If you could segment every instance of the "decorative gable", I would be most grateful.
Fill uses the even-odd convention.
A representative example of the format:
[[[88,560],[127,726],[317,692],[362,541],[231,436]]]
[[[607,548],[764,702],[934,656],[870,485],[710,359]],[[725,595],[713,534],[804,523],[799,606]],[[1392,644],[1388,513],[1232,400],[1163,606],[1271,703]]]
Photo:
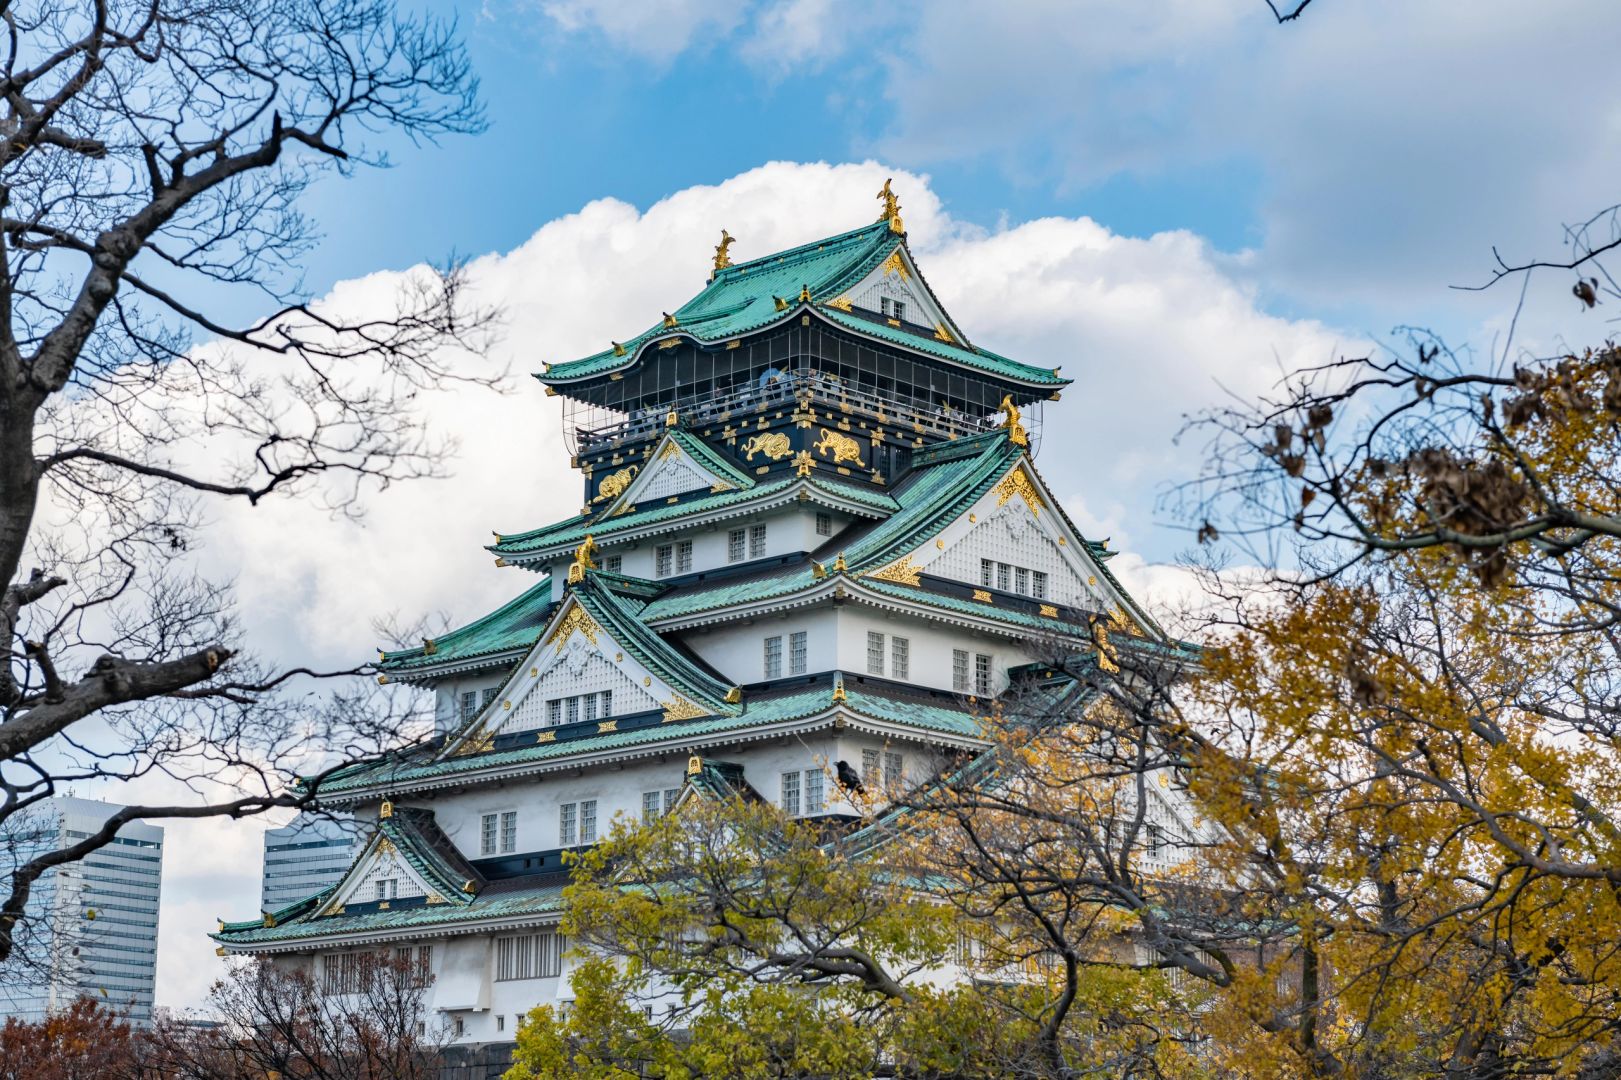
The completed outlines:
[[[831,303],[844,310],[858,309],[900,323],[934,327],[938,339],[957,345],[966,345],[966,340],[921,278],[905,247],[898,244],[883,262],[863,279]]]
[[[712,460],[703,460],[690,449],[686,449],[675,432],[666,434],[641,467],[629,466],[605,478],[599,487],[597,501],[610,503],[602,516],[609,516],[641,503],[659,502],[693,491],[723,492],[740,486],[739,474],[732,474]]]
[[[1053,604],[1097,612],[1124,611],[1148,633],[1159,633],[1094,557],[1084,539],[1074,531],[1026,460],[1021,458],[976,504],[921,548],[907,556],[908,570],[946,578],[980,589],[1016,593]],[[1039,588],[1032,575],[1043,574]]]
[[[400,854],[395,844],[385,836],[378,836],[341,885],[332,902],[336,907],[367,902],[438,896],[437,892]]]
[[[552,725],[592,719],[611,732],[615,717],[662,709],[667,719],[687,719],[711,712],[639,659],[637,654],[593,616],[576,592],[570,592],[547,628],[498,693],[469,727],[447,746],[446,754],[476,752],[486,748],[496,735],[537,730],[544,742]],[[570,697],[578,700],[572,718],[567,704]],[[555,713],[548,703],[556,699],[560,704]],[[602,692],[608,692],[606,712]]]
[[[1079,560],[1070,557],[1055,530],[1045,526],[1036,510],[1022,498],[1014,498],[992,509],[970,526],[965,533],[925,565],[928,573],[973,585],[1035,595],[1028,583],[1023,591],[1016,588],[1018,570],[1043,575],[1040,598],[1058,605],[1098,611],[1105,605],[1100,590],[1083,573]],[[998,580],[1004,573],[1011,579],[1006,583]]]

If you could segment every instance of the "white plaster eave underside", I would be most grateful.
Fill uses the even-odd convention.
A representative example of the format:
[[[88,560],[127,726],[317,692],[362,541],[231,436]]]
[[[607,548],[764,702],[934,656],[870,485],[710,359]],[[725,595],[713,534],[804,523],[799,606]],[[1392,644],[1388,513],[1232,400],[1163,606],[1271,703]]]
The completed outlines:
[[[683,529],[687,529],[773,510],[792,503],[809,502],[858,516],[874,519],[882,518],[885,512],[858,500],[847,499],[804,480],[800,480],[781,491],[757,500],[745,500],[709,511],[670,518],[607,535],[597,542],[602,550]],[[563,556],[572,556],[578,546],[577,539],[522,553],[502,556],[509,565],[535,569],[536,562],[549,562]]]
[[[446,775],[372,785],[330,795],[325,801],[330,806],[351,806],[386,798],[491,784],[548,773],[578,771],[605,764],[691,753],[700,748],[746,744],[838,726],[898,740],[929,745],[949,745],[973,749],[988,745],[980,738],[922,728],[913,725],[875,720],[832,705],[824,711],[802,718],[697,735],[684,735],[676,728],[668,738],[648,743]]]
[[[315,950],[342,949],[371,944],[403,940],[414,941],[487,934],[532,927],[554,925],[560,921],[562,912],[540,912],[528,914],[499,917],[471,917],[464,922],[437,925],[400,927],[332,934],[313,932],[307,936],[260,943],[240,943],[220,942],[228,952],[234,954],[308,953]]]

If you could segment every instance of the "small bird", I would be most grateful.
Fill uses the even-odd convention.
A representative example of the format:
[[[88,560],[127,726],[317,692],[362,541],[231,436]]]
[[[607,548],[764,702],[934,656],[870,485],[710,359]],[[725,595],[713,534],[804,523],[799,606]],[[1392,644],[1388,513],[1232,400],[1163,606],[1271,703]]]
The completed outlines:
[[[857,793],[862,793],[864,789],[859,774],[846,761],[840,760],[836,762],[836,773],[839,784],[843,787]]]
[[[1590,309],[1600,302],[1597,293],[1599,283],[1597,278],[1589,278],[1584,280],[1580,278],[1572,288],[1573,294],[1584,303],[1585,307]]]

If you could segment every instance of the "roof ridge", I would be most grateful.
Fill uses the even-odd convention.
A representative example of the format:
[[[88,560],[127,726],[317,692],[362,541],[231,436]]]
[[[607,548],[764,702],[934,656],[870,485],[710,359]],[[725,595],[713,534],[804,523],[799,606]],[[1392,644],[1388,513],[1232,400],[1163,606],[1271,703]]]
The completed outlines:
[[[736,262],[716,273],[714,281],[718,282],[741,276],[750,269],[776,261],[819,253],[830,245],[847,243],[863,237],[870,231],[893,235],[887,221],[880,219],[872,223],[828,237],[821,238],[741,262]]]

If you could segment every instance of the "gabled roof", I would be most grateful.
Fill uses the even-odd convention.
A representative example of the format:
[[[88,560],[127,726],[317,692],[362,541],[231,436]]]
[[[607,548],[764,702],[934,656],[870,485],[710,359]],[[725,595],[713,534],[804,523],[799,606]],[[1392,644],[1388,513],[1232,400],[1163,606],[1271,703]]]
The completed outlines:
[[[885,322],[856,315],[832,304],[898,250],[912,264],[904,236],[893,232],[885,220],[861,228],[717,271],[702,291],[673,313],[673,323],[663,322],[611,348],[578,360],[552,365],[537,378],[551,386],[565,385],[631,367],[650,344],[677,336],[711,345],[797,318],[804,309],[815,312],[842,329],[1025,385],[1058,387],[1069,384],[1054,369],[1034,367],[967,344],[960,332],[953,329],[954,342],[942,341],[926,328],[894,328]]]
[[[851,538],[843,548],[847,568],[853,573],[884,564],[937,533],[996,483],[1024,452],[999,430],[978,436],[954,441],[914,454],[912,469],[891,494],[897,510]],[[813,586],[820,578],[815,567],[810,563],[725,580],[709,585],[694,585],[670,592],[651,601],[643,611],[643,618],[654,622],[794,593]]]
[[[486,549],[505,558],[522,559],[541,553],[567,551],[589,534],[600,544],[612,542],[615,537],[690,516],[729,510],[739,514],[755,511],[760,503],[793,502],[803,493],[809,502],[851,512],[890,512],[898,507],[893,497],[880,491],[813,474],[804,478],[785,478],[735,490],[709,494],[675,503],[660,502],[644,509],[610,515],[600,510],[522,533],[502,536]]]
[[[492,666],[509,660],[532,644],[549,619],[553,609],[551,577],[547,576],[512,600],[486,615],[414,648],[382,653],[377,664],[379,669],[393,677],[409,679],[447,671]]]
[[[609,519],[645,500],[648,488],[665,469],[682,469],[690,478],[695,471],[700,482],[709,485],[711,494],[734,489],[748,490],[756,486],[755,479],[731,462],[701,439],[679,427],[670,427],[653,446],[640,471],[618,496],[604,500],[599,510],[594,509],[593,519]]]
[[[263,916],[260,920],[224,923],[214,937],[227,943],[258,937],[256,931],[328,919],[334,902],[343,898],[357,878],[363,877],[387,844],[429,888],[430,895],[420,901],[426,906],[448,905],[453,908],[470,906],[487,881],[460,853],[451,839],[440,829],[431,809],[398,806],[377,821],[377,827],[342,878],[322,891]],[[409,900],[396,902],[412,907]]]
[[[863,719],[891,730],[908,727],[961,740],[976,740],[983,729],[965,702],[956,695],[907,687],[854,674],[814,676],[800,683],[763,691],[745,691],[742,710],[678,722],[657,723],[545,742],[530,742],[475,754],[441,755],[348,770],[329,776],[319,785],[322,798],[334,799],[352,791],[405,790],[434,787],[478,774],[520,772],[543,767],[566,767],[567,760],[610,753],[621,755],[679,752],[694,744],[728,740],[723,737],[753,728],[773,727],[803,721],[829,722],[835,713],[858,726]],[[835,702],[833,688],[843,686],[845,697]]]

